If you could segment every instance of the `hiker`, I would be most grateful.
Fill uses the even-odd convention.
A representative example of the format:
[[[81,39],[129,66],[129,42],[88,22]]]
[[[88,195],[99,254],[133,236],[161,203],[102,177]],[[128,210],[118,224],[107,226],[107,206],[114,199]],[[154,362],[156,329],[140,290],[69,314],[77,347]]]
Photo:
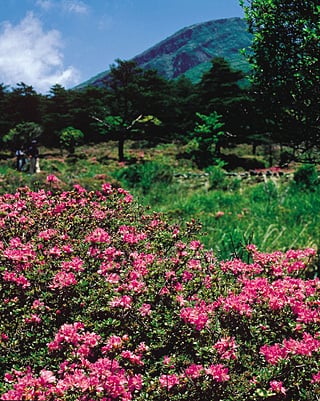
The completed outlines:
[[[26,156],[24,151],[22,147],[19,147],[16,151],[15,153],[16,157],[16,165],[17,171],[23,171],[23,169],[26,163]]]
[[[28,150],[28,155],[30,159],[30,167],[29,171],[32,175],[33,174],[40,171],[39,164],[39,151],[37,147],[37,142],[36,140],[32,140],[31,145]]]

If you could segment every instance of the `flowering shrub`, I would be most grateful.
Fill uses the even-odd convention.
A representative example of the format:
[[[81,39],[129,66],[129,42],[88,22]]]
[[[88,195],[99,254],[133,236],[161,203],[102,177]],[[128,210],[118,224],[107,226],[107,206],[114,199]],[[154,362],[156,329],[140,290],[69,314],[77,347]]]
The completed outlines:
[[[89,192],[78,185],[70,192],[31,191],[23,187],[14,194],[6,194],[0,198],[1,257],[0,274],[1,295],[0,314],[0,361],[1,367],[0,400],[77,400],[81,401],[106,400],[255,400],[317,400],[320,396],[320,305],[319,300],[320,282],[317,277],[311,278],[307,266],[316,253],[313,249],[295,250],[265,254],[252,245],[247,246],[248,262],[238,259],[220,262],[193,237],[197,228],[194,223],[187,223],[184,228],[171,225],[157,213],[146,213],[125,190],[103,183],[101,191]]]

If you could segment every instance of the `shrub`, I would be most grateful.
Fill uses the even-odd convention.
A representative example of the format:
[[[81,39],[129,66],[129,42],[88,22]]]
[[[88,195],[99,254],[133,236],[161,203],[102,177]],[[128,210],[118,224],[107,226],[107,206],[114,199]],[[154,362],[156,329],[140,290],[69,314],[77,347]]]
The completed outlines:
[[[237,259],[218,263],[211,251],[206,251],[199,241],[193,240],[197,225],[187,222],[184,228],[171,224],[158,213],[147,214],[133,199],[127,191],[104,184],[100,191],[88,192],[76,184],[73,191],[51,193],[59,183],[52,174],[47,181],[52,190],[33,192],[23,187],[12,195],[6,194],[0,198],[0,223],[2,234],[0,245],[0,283],[1,287],[0,326],[1,371],[0,392],[2,400],[22,399],[74,401],[105,400],[229,400],[261,400],[294,399],[316,401],[320,392],[319,279],[306,279],[306,267],[316,252],[311,249],[264,254],[251,244],[247,246],[248,262]]]
[[[316,168],[314,164],[305,164],[298,168],[294,173],[294,179],[295,183],[298,187],[303,189],[314,190],[317,185],[319,184],[318,173]]]
[[[80,144],[84,137],[84,135],[82,131],[74,128],[75,127],[66,127],[59,132],[59,139],[60,145],[62,149],[66,149],[69,153],[69,154],[73,155],[75,151],[76,146]]]
[[[206,168],[205,170],[209,175],[209,181],[210,189],[221,189],[226,188],[227,184],[227,181],[225,171],[221,168],[220,164],[215,166],[211,166]]]
[[[115,173],[115,177],[126,185],[130,188],[138,187],[141,188],[143,193],[147,193],[153,185],[159,183],[163,183],[168,184],[172,182],[173,176],[173,170],[171,166],[157,162],[147,162],[140,164],[136,164],[125,168]]]

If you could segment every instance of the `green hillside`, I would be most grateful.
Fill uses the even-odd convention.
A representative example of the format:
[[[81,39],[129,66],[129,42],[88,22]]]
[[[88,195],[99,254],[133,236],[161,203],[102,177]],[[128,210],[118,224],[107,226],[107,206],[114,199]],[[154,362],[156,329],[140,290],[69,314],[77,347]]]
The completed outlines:
[[[195,83],[200,79],[203,73],[209,69],[211,65],[210,61],[215,57],[222,57],[229,61],[234,69],[239,69],[245,72],[249,70],[249,65],[245,58],[240,52],[241,49],[248,48],[251,43],[251,34],[247,32],[247,28],[245,20],[240,18],[230,18],[226,19],[214,20],[192,25],[182,29],[140,54],[133,58],[139,67],[146,69],[156,69],[160,75],[168,79],[175,79],[184,75],[189,78]],[[76,87],[79,88],[90,85],[101,86],[108,76],[108,69]]]

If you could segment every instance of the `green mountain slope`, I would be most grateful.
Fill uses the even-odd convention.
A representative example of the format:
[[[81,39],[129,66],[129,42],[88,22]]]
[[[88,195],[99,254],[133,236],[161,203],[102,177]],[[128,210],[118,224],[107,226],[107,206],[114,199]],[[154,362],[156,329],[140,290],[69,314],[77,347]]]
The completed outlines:
[[[228,18],[226,19],[214,20],[196,24],[190,26],[182,29],[166,39],[133,58],[141,68],[157,70],[160,75],[168,79],[174,79],[184,75],[189,78],[194,82],[198,82],[203,73],[210,68],[212,58],[217,56],[222,57],[229,61],[234,69],[239,69],[245,72],[249,70],[249,65],[244,56],[240,54],[240,50],[250,46],[252,39],[251,34],[247,32],[247,28],[245,20],[240,18]],[[97,86],[101,86],[108,75],[108,71],[104,71],[78,86],[77,88],[84,87],[90,85]]]

